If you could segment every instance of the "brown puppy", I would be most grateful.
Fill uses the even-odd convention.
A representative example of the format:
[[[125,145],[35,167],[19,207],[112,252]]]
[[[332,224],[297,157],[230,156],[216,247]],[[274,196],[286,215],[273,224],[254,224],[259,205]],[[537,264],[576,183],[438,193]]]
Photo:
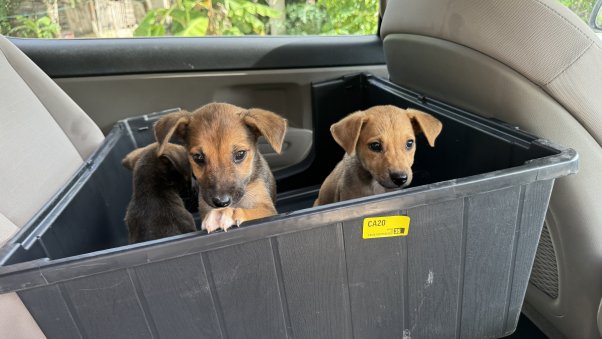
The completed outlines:
[[[276,152],[280,153],[287,126],[287,121],[274,113],[259,109],[245,109],[225,103],[214,103],[203,106],[192,113],[182,111],[169,114],[161,118],[155,125],[155,135],[160,145],[166,145],[174,133],[178,135],[185,143],[193,173],[199,185],[199,209],[203,228],[210,232],[219,229],[226,230],[233,225],[239,225],[245,221],[277,214],[274,204],[276,190],[274,178],[263,156],[257,151],[256,143],[259,136],[263,135]]]
[[[403,110],[394,106],[375,106],[365,111],[359,111],[349,115],[331,126],[331,132],[335,140],[346,152],[344,157],[326,179],[320,189],[318,199],[314,202],[315,206],[382,193],[409,185],[412,180],[412,166],[416,149],[415,142],[415,135],[421,132],[425,135],[431,147],[434,147],[435,140],[442,130],[442,123],[431,115],[414,109]]]
[[[128,227],[129,243],[136,243],[194,231],[196,230],[192,215],[184,208],[184,203],[179,193],[185,191],[191,184],[191,172],[185,148],[179,145],[171,144],[165,144],[159,152],[159,143],[154,143],[145,147],[139,148],[131,152],[122,160],[122,164],[127,168],[133,171],[133,193],[126,212],[125,222]]]

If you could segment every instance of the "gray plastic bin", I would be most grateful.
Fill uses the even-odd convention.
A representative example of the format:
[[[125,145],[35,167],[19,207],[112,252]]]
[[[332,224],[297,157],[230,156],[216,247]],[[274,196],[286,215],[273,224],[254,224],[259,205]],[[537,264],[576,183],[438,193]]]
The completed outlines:
[[[279,216],[253,221],[230,231],[208,235],[199,232],[128,246],[123,216],[131,193],[131,175],[119,162],[128,151],[152,141],[151,124],[160,113],[119,122],[96,153],[46,208],[0,250],[0,293],[16,291],[45,334],[50,338],[365,338],[501,337],[515,331],[554,179],[577,171],[577,154],[499,122],[472,115],[371,76],[355,75],[313,85],[312,89],[314,120],[314,151],[301,165],[277,172]],[[399,191],[310,209],[319,185],[343,154],[331,138],[328,126],[348,113],[377,104],[417,107],[441,118],[445,126],[435,148],[428,147],[425,140],[419,137],[413,187]],[[408,236],[362,239],[362,222],[366,216],[408,215],[411,219]],[[194,193],[188,200],[194,212]]]

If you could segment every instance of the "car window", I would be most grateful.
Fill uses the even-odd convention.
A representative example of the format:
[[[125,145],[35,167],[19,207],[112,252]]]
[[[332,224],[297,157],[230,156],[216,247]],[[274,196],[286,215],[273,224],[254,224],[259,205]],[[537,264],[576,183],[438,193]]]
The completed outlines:
[[[34,38],[93,38],[175,36],[274,35],[363,35],[376,34],[378,18],[378,0],[182,0],[0,0],[0,33],[8,36]]]
[[[587,24],[592,29],[602,38],[602,0],[559,0],[561,3],[572,11]]]

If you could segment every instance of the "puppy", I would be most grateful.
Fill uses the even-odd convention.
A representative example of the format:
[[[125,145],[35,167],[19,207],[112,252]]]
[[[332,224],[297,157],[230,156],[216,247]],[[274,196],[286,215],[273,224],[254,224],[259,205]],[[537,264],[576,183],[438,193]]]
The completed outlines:
[[[287,126],[287,121],[274,113],[260,109],[246,109],[223,103],[214,103],[203,106],[192,113],[184,111],[169,114],[161,118],[155,125],[155,137],[161,145],[160,152],[174,134],[180,137],[186,146],[193,174],[199,185],[199,209],[202,222],[201,228],[211,232],[218,229],[226,230],[233,225],[239,225],[245,221],[277,214],[274,204],[276,191],[275,180],[264,157],[257,151],[256,144],[259,136],[263,136],[277,153],[280,153]]]
[[[442,123],[431,115],[414,109],[404,110],[394,106],[375,106],[365,111],[359,111],[349,115],[331,126],[331,133],[336,141],[346,152],[344,157],[326,179],[320,189],[318,199],[314,202],[315,206],[382,193],[409,185],[412,180],[412,166],[416,149],[415,135],[423,132],[431,147],[434,147],[435,140],[442,130]]]
[[[160,150],[157,142],[144,147],[136,149],[128,154],[122,161],[123,166],[133,171],[133,192],[131,200],[126,211],[125,222],[128,227],[129,243],[136,243],[189,232],[196,230],[192,215],[185,208],[179,192],[185,192],[191,184],[191,172],[185,148],[179,145],[171,144],[164,144]]]

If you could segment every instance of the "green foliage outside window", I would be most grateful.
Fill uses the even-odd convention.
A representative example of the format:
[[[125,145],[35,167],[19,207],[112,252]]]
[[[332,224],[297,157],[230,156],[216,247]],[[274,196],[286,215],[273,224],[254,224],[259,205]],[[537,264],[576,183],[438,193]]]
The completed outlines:
[[[261,4],[246,0],[219,0],[215,2],[210,1],[178,0],[169,8],[161,8],[152,10],[148,12],[138,27],[134,32],[134,36],[162,36],[166,35],[183,36],[228,35],[246,35],[253,34],[262,35],[266,34],[266,28],[264,18],[271,18],[278,17],[280,13],[266,5]]]
[[[8,35],[19,37],[52,38],[57,38],[60,28],[60,26],[52,21],[47,15],[40,18],[19,16],[16,16],[15,21],[18,25],[8,30]]]
[[[286,32],[291,35],[317,35],[322,33],[322,27],[328,20],[328,16],[326,12],[321,6],[309,5],[305,3],[296,3],[286,7]]]
[[[318,0],[315,4],[305,3],[299,3],[287,6],[286,13],[286,27],[288,35],[315,35],[319,34],[326,35],[375,34],[378,22],[378,0]]]
[[[178,0],[0,0],[0,34],[13,36],[37,38],[133,36],[263,35],[277,34],[294,35],[352,35],[357,34],[368,35],[376,33],[378,21],[378,0]],[[596,0],[558,0],[579,16],[583,21],[587,22]],[[122,6],[118,13],[128,12],[129,18],[120,17],[121,22],[113,22],[116,11],[110,12],[106,9],[112,6]],[[76,24],[86,23],[88,27],[87,33],[73,25],[74,12],[79,12],[80,19],[75,20]]]
[[[597,0],[559,0],[562,4],[570,9],[576,14],[584,21],[587,23],[589,20],[593,7]]]

